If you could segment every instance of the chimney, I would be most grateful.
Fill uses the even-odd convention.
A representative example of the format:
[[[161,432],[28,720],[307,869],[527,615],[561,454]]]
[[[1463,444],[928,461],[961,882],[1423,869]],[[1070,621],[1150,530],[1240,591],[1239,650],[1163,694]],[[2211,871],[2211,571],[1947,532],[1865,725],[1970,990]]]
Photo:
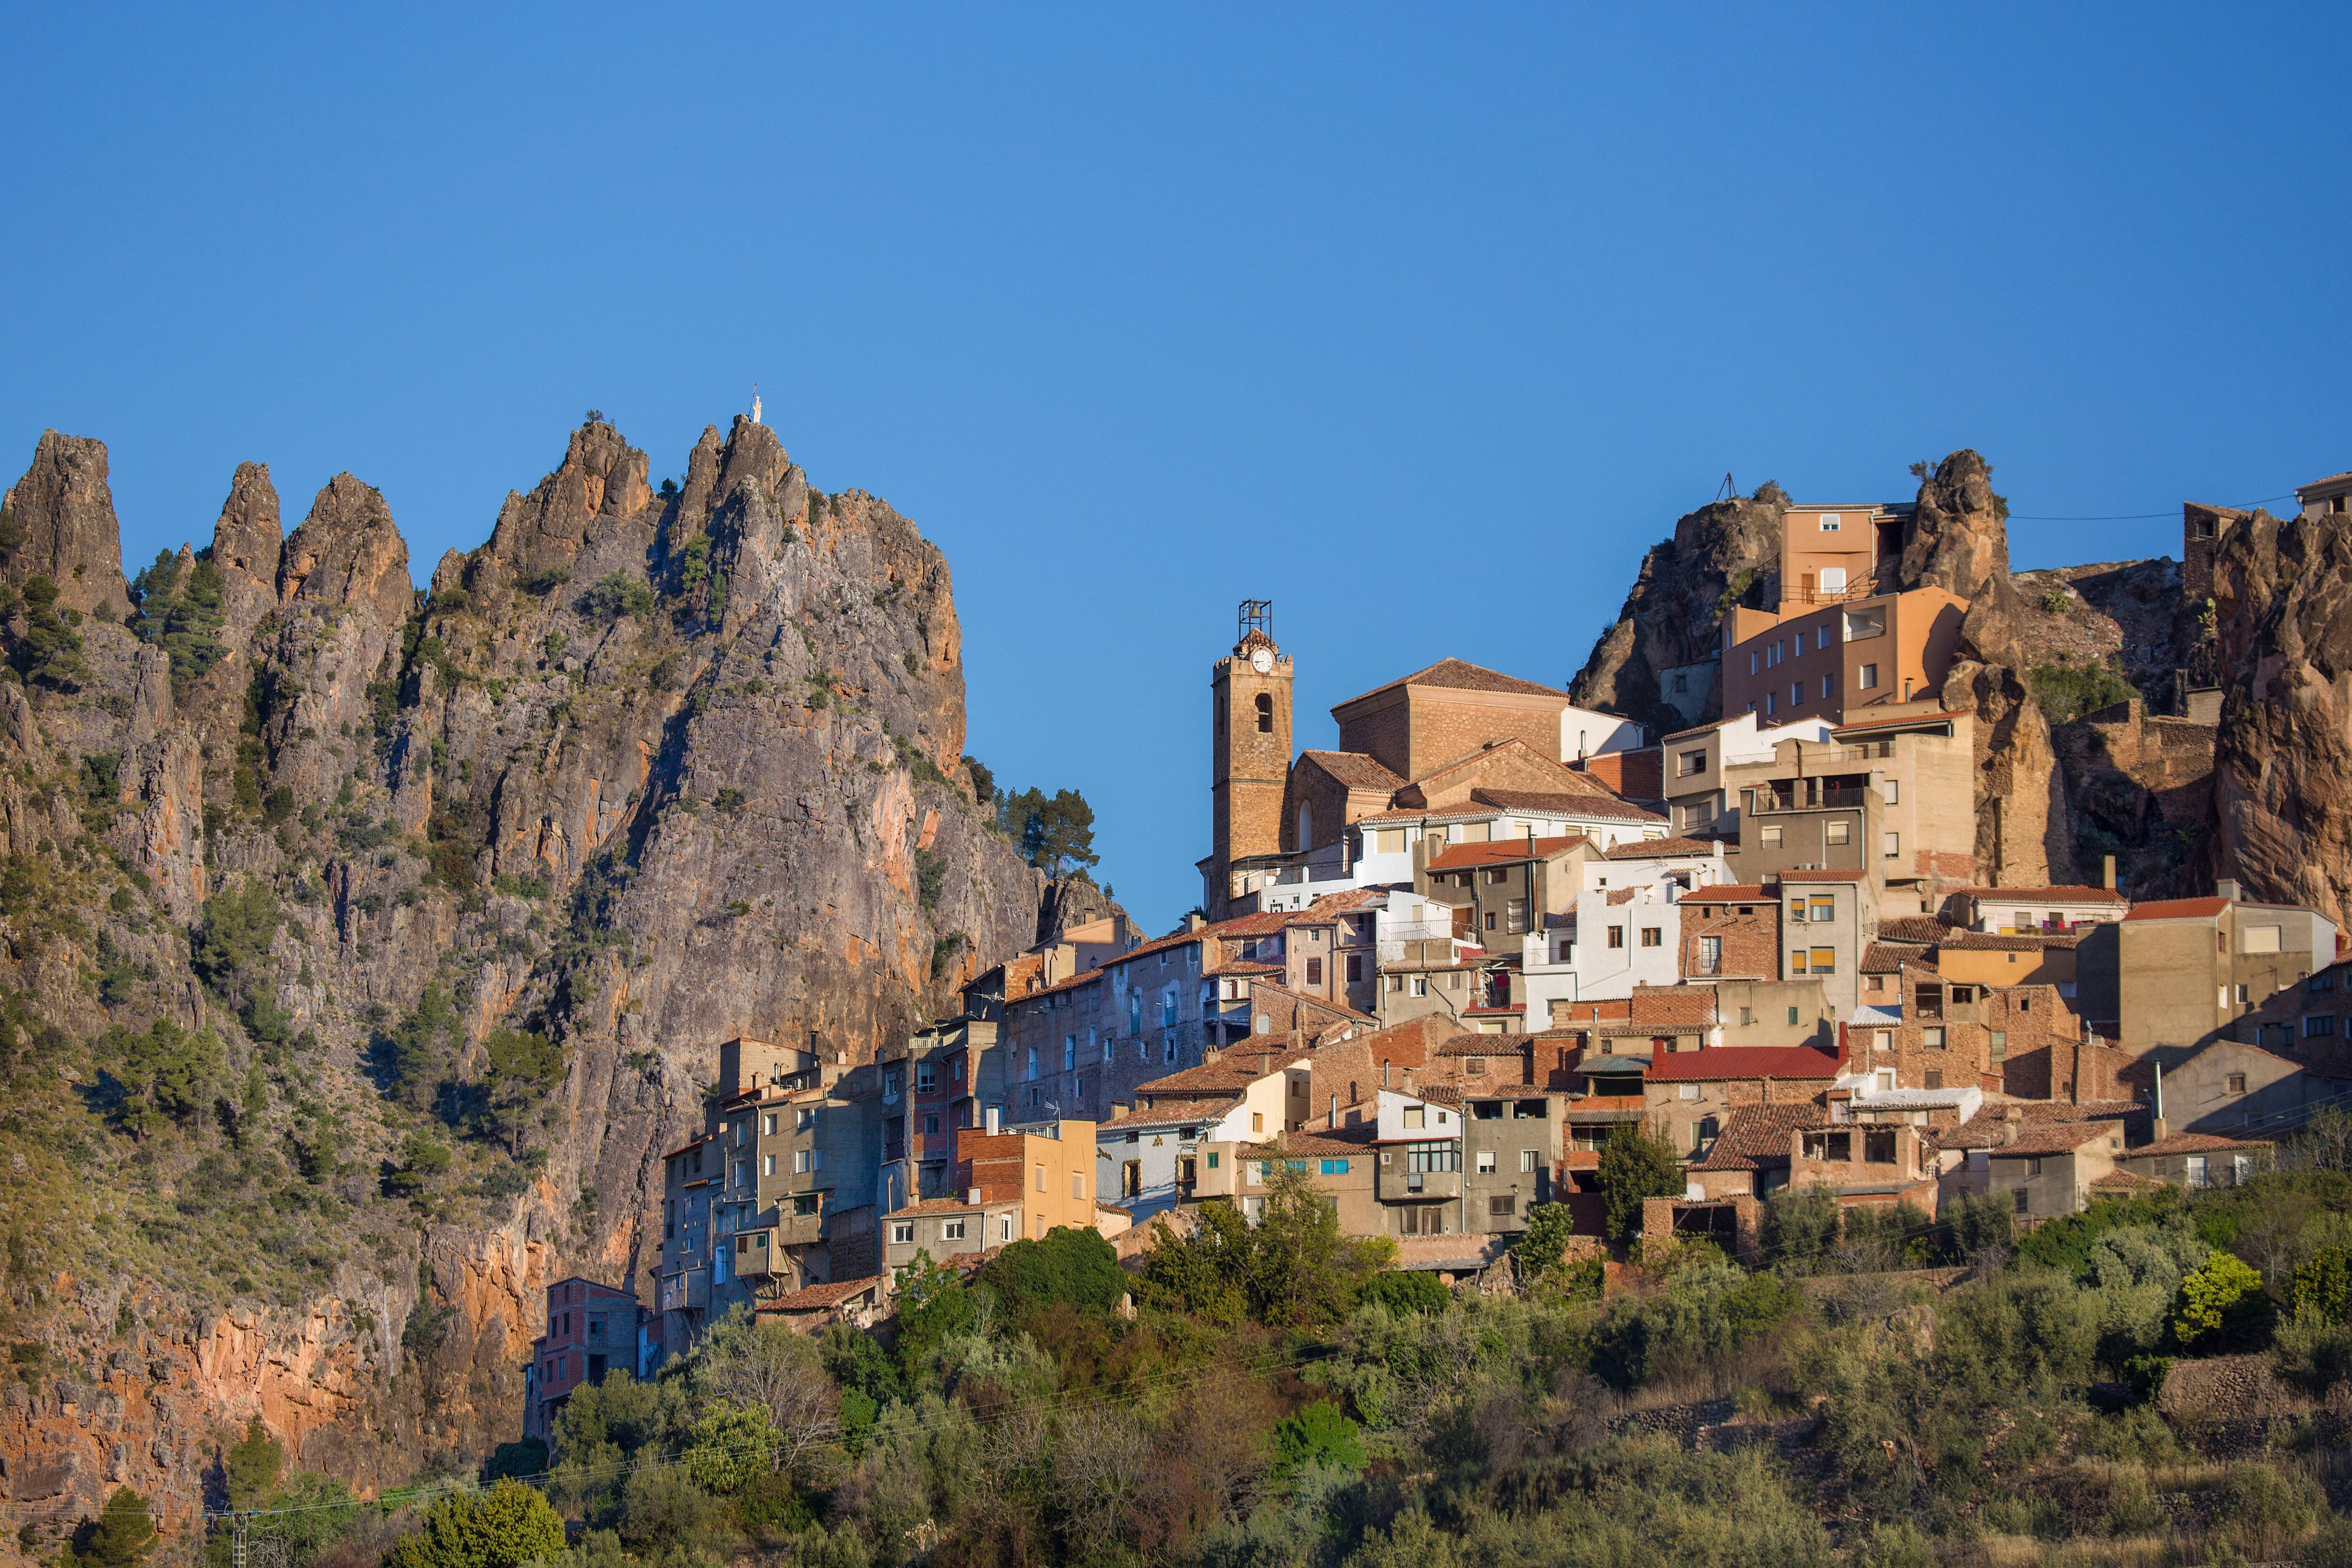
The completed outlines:
[[[1185,920],[1185,931],[1197,931],[1202,930],[1207,922],[1203,915],[1196,910],[1188,913]]]
[[[999,1135],[1001,1124],[1000,1108],[992,1104],[985,1110],[985,1134],[992,1137]]]
[[[2111,854],[2104,857],[2103,872],[2103,886],[2105,890],[2115,891],[2116,888],[2116,858]]]
[[[2239,883],[2233,879],[2222,879],[2216,882],[2216,897],[2233,902],[2238,901],[2240,895]]]

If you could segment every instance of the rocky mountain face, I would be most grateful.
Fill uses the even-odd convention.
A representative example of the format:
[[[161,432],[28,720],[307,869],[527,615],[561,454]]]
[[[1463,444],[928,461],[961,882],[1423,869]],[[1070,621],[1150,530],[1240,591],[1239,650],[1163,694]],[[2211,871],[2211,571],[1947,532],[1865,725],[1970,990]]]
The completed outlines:
[[[2202,877],[2234,876],[2250,898],[2308,905],[2343,924],[2352,911],[2352,532],[2338,517],[2278,519],[2259,510],[2227,531],[2215,559],[2213,593],[2218,662],[2227,680],[2218,730],[2214,771],[2212,834],[2200,847],[2198,866]]]
[[[437,563],[428,595],[412,589],[407,548],[380,492],[347,473],[330,481],[288,535],[267,468],[239,466],[205,551],[184,550],[126,584],[100,443],[47,433],[0,512],[0,590],[9,660],[0,709],[0,1062],[16,1111],[0,1129],[11,1381],[0,1384],[0,1462],[9,1497],[66,1522],[126,1480],[186,1521],[222,1436],[258,1413],[303,1464],[366,1482],[402,1479],[514,1436],[542,1285],[572,1272],[640,1283],[659,1250],[659,1152],[698,1126],[719,1043],[739,1033],[863,1056],[950,1004],[958,983],[1034,941],[1048,903],[1067,905],[990,826],[963,766],[964,687],[947,561],[877,497],[815,490],[766,426],[706,430],[677,480],[653,487],[648,458],[600,420],[576,430],[557,469],[502,506],[488,543]]]

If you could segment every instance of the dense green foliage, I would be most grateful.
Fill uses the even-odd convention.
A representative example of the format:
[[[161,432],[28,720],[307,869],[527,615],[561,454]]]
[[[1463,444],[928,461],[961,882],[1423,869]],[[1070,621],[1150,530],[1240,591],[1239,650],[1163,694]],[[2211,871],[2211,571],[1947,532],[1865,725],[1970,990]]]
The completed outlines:
[[[2119,673],[2103,664],[2087,663],[2078,666],[2064,664],[2035,667],[2028,675],[2029,689],[2051,723],[2069,722],[2137,696],[2137,690]]]
[[[1065,788],[1049,797],[1034,787],[1018,793],[1003,792],[996,796],[996,826],[1015,842],[1027,863],[1053,876],[1060,876],[1065,868],[1094,867],[1100,858],[1092,850],[1094,812],[1079,792]]]
[[[402,1539],[386,1557],[386,1568],[516,1568],[520,1563],[551,1557],[564,1550],[564,1525],[540,1491],[507,1479],[478,1493],[461,1493],[442,1498],[426,1510],[419,1531]]]
[[[1612,1129],[1599,1154],[1597,1180],[1606,1204],[1608,1238],[1621,1243],[1639,1232],[1643,1220],[1643,1203],[1649,1197],[1681,1195],[1686,1182],[1679,1158],[1665,1138],[1637,1122],[1621,1122]]]
[[[183,683],[206,673],[226,651],[219,637],[225,620],[223,574],[208,550],[197,554],[184,568],[173,552],[165,550],[129,584],[134,608],[129,625],[137,637],[165,650],[175,679]]]

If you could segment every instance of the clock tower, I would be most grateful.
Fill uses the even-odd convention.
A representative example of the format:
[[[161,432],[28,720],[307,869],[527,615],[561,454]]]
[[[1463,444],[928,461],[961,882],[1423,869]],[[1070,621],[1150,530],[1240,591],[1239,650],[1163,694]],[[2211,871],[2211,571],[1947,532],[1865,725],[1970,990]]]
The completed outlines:
[[[1213,855],[1203,865],[1206,907],[1212,918],[1223,918],[1234,891],[1233,861],[1280,852],[1282,808],[1292,754],[1293,665],[1271,637],[1271,601],[1245,600],[1240,605],[1237,641],[1228,656],[1213,664]]]

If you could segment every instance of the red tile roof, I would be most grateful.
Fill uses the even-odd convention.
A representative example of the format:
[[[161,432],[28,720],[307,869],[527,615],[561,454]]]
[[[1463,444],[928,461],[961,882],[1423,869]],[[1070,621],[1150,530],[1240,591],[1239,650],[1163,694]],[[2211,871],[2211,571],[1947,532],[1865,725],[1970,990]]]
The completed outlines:
[[[894,1219],[925,1215],[977,1213],[991,1205],[968,1204],[957,1199],[947,1197],[932,1197],[893,1211],[884,1217]],[[1003,1201],[992,1206],[1017,1206],[1019,1199]]]
[[[1760,884],[1721,884],[1692,889],[1678,900],[1678,903],[1777,902],[1777,896],[1773,890]]]
[[[2135,1159],[2146,1156],[2161,1156],[2270,1148],[2273,1146],[2268,1140],[2243,1140],[2217,1135],[2181,1131],[2150,1143],[2125,1151],[2125,1157]]]
[[[1548,859],[1585,840],[1581,835],[1528,840],[1519,838],[1452,846],[1427,863],[1431,872],[1456,870],[1528,861],[1532,858]]]
[[[2124,918],[2128,921],[2202,918],[2216,916],[2228,908],[2230,900],[2215,897],[2135,903]]]
[[[1906,915],[1883,918],[1879,923],[1878,937],[1885,941],[1935,944],[1960,929],[1929,915]]]
[[[814,1284],[777,1300],[759,1302],[755,1308],[758,1312],[791,1313],[827,1310],[837,1307],[867,1291],[878,1291],[885,1282],[880,1276],[845,1281]]]
[[[1866,948],[1859,967],[1862,973],[1898,973],[1903,963],[1925,957],[1925,948],[1903,944],[1874,942]]]
[[[1973,887],[1960,889],[1980,900],[2004,900],[2030,902],[2102,902],[2126,905],[2131,901],[2116,890],[2098,887],[2053,885],[2050,886],[2014,888]]]
[[[1418,671],[1392,680],[1335,706],[1345,707],[1396,688],[1413,685],[1458,689],[1556,697],[1565,705],[1568,700],[1565,691],[1470,664],[1457,658],[1447,658]]]
[[[1361,753],[1308,749],[1300,753],[1300,761],[1313,763],[1337,782],[1350,788],[1372,789],[1391,792],[1402,787],[1408,782],[1372,757]]]
[[[1959,951],[2000,951],[2017,952],[2071,951],[2079,946],[2080,938],[2072,933],[2037,933],[2030,935],[2008,935],[1970,931],[1955,931],[1936,944],[1943,948]]]
[[[1696,1082],[1749,1079],[1827,1079],[1836,1078],[1841,1064],[1832,1053],[1811,1047],[1718,1047],[1693,1051],[1659,1054],[1654,1058],[1645,1077],[1648,1082]]]
[[[1790,1162],[1790,1134],[1827,1121],[1826,1107],[1809,1102],[1749,1106],[1733,1109],[1727,1116],[1706,1157],[1689,1168],[1706,1171],[1749,1171],[1787,1167]]]
[[[1150,1109],[1136,1108],[1097,1124],[1097,1131],[1137,1128],[1213,1124],[1244,1102],[1239,1097],[1193,1098],[1167,1100]]]
[[[1591,792],[1575,794],[1473,788],[1473,799],[1503,810],[1619,820],[1664,823],[1666,817],[1615,795],[1596,783]]]
[[[1870,872],[1862,869],[1845,870],[1792,869],[1781,871],[1779,875],[1783,882],[1791,881],[1811,883],[1862,883],[1870,880]]]

